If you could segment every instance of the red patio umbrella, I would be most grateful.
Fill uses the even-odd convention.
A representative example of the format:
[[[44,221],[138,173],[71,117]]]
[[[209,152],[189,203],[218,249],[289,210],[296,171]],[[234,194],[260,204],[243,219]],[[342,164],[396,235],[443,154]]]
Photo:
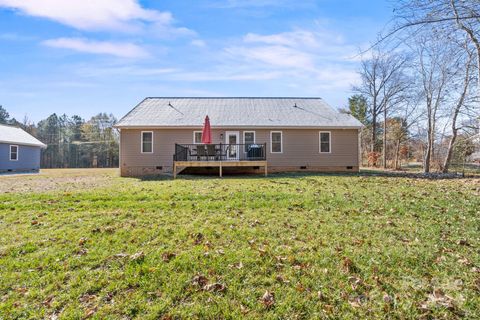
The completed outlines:
[[[212,144],[211,133],[210,121],[208,115],[207,115],[205,119],[205,120],[202,132],[202,138],[201,142],[204,144]]]

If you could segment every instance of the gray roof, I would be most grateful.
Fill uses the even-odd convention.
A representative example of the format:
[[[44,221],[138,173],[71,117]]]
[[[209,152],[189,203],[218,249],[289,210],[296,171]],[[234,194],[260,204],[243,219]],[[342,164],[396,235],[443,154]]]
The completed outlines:
[[[146,98],[117,123],[115,127],[124,128],[165,127],[202,127],[205,116],[209,115],[211,127],[293,127],[306,128],[310,127],[317,128],[359,128],[363,125],[351,115],[341,113],[331,107],[320,98],[190,98],[168,97],[170,98]]]
[[[6,125],[0,125],[0,143],[4,143],[20,145],[36,146],[44,148],[47,146],[34,137],[20,128]]]

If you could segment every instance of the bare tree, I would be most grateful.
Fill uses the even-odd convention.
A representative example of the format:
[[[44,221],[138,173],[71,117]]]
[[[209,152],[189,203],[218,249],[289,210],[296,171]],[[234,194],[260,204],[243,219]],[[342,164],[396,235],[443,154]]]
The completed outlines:
[[[361,77],[361,83],[353,88],[354,91],[362,95],[368,99],[368,113],[372,123],[371,138],[371,152],[377,152],[379,148],[377,136],[378,130],[378,119],[383,113],[384,119],[384,145],[383,149],[384,157],[384,166],[385,164],[385,138],[387,122],[386,120],[388,111],[398,105],[400,96],[408,86],[408,82],[405,80],[404,69],[408,59],[402,55],[394,53],[389,54],[377,51],[373,53],[372,58],[362,61],[359,73]]]
[[[451,131],[452,129],[451,136],[444,161],[442,167],[442,172],[446,173],[448,172],[453,153],[454,148],[459,128],[457,124],[461,110],[465,105],[466,99],[467,101],[470,86],[473,79],[471,72],[474,66],[472,64],[474,60],[474,53],[466,49],[467,55],[464,62],[462,66],[464,68],[459,68],[460,72],[463,77],[463,83],[456,103],[451,113]]]
[[[432,160],[435,153],[435,147],[436,127],[440,109],[448,93],[448,88],[451,84],[452,74],[452,53],[449,47],[445,48],[445,44],[439,41],[426,39],[425,37],[418,37],[415,44],[417,53],[416,71],[420,77],[420,91],[425,103],[424,108],[426,120],[426,147],[424,159],[424,172],[429,174]]]
[[[450,4],[454,15],[456,24],[458,28],[465,32],[468,37],[474,45],[476,52],[476,57],[478,77],[478,95],[480,98],[480,4],[478,1],[450,0]],[[470,19],[461,19],[461,17],[471,15],[472,16],[476,16],[476,18]],[[468,52],[468,44],[464,47]],[[468,54],[471,55],[470,51]]]
[[[372,47],[379,45],[381,43],[404,37],[409,37],[413,34],[421,33],[426,31],[432,33],[432,31],[443,33],[443,39],[445,43],[450,42],[454,42],[465,35],[467,35],[469,42],[475,49],[475,56],[478,82],[477,91],[480,97],[480,1],[476,0],[400,0],[396,2],[395,9],[394,25],[387,34],[383,35]]]

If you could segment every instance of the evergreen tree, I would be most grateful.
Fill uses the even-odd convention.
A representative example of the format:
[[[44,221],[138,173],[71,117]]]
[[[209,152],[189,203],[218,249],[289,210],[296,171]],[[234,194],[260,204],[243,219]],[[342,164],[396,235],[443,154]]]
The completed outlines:
[[[9,119],[10,115],[9,114],[6,110],[1,104],[0,106],[0,124],[8,124]]]

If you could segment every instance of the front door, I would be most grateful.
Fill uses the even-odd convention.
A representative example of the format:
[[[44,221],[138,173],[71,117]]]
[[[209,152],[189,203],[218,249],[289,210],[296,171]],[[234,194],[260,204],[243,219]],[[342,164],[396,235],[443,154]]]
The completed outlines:
[[[240,151],[239,140],[239,132],[237,131],[227,131],[225,135],[226,139],[227,149],[227,157],[226,155],[227,160],[238,160],[239,158]]]

